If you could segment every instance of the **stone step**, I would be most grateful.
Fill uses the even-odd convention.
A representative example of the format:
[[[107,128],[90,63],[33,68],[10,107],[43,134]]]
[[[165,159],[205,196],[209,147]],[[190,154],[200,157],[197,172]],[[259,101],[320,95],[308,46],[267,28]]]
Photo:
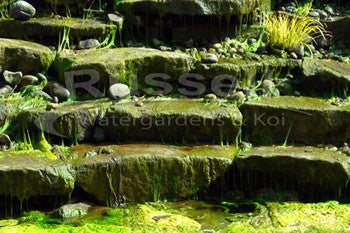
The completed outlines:
[[[137,14],[157,14],[164,15],[168,14],[183,15],[218,15],[222,16],[227,15],[242,15],[249,14],[255,11],[257,7],[263,10],[270,9],[270,0],[260,1],[255,0],[251,1],[245,0],[241,1],[231,0],[214,0],[209,2],[201,0],[197,1],[166,0],[159,2],[155,2],[151,0],[125,0],[121,1],[117,4],[117,10],[120,10],[122,13],[127,14],[133,12]]]
[[[242,105],[240,109],[243,115],[244,123],[244,131],[249,141],[255,144],[270,144],[283,143],[288,140],[288,144],[300,143],[308,145],[329,144],[341,145],[350,139],[350,107],[346,102],[344,106],[338,106],[332,105],[328,100],[308,97],[295,97],[285,96],[283,97],[274,97],[248,101]]]
[[[108,24],[102,21],[92,19],[72,18],[67,18],[63,17],[59,18],[48,17],[46,18],[33,18],[28,21],[21,21],[10,19],[0,19],[0,37],[9,38],[22,39],[26,40],[30,39],[44,44],[53,45],[58,44],[59,40],[63,38],[64,30],[68,33],[71,43],[79,39],[100,39],[101,37],[105,37],[118,29],[115,25]]]
[[[47,207],[53,208],[59,197],[68,202],[68,196],[81,200],[87,195],[93,197],[93,200],[105,205],[116,206],[120,204],[164,200],[175,200],[193,197],[200,195],[205,199],[210,198],[232,200],[259,197],[275,200],[276,196],[265,195],[277,195],[285,201],[289,198],[296,200],[324,200],[328,198],[340,200],[345,200],[349,191],[347,185],[350,173],[350,159],[346,155],[331,151],[310,147],[258,147],[237,155],[237,148],[233,146],[188,146],[184,147],[154,144],[123,144],[119,145],[106,144],[102,146],[90,145],[80,145],[71,147],[69,152],[61,152],[56,148],[53,153],[45,153],[38,151],[0,151],[0,162],[0,206],[1,213],[10,211],[11,205],[16,206],[15,202],[22,202],[27,200],[30,205],[34,205],[36,201],[46,201]],[[12,203],[6,203],[12,196]]]
[[[0,38],[0,70],[1,74],[4,70],[16,71],[20,71],[24,74],[34,74],[47,71],[53,61],[53,54],[51,50],[47,47],[42,45],[30,42],[21,40],[10,39],[6,39]]]
[[[59,108],[50,111],[46,111],[45,107],[35,108],[26,111],[20,114],[16,120],[29,129],[41,129],[53,136],[56,136],[68,139],[72,141],[89,141],[93,140],[110,141],[152,141],[172,143],[199,143],[203,142],[212,143],[233,143],[239,134],[242,120],[242,116],[237,107],[232,104],[223,105],[221,102],[209,103],[203,102],[203,99],[188,99],[152,98],[136,102],[132,100],[125,100],[118,103],[113,103],[108,100],[90,101],[67,104],[62,104]]]
[[[1,180],[0,189],[0,210],[9,212],[12,205],[17,201],[22,202],[27,200],[29,204],[35,204],[35,200],[45,199],[52,209],[58,197],[68,197],[76,189],[82,190],[92,196],[97,201],[105,205],[116,206],[122,203],[127,203],[186,198],[197,195],[207,190],[211,182],[224,174],[230,167],[233,159],[237,152],[236,147],[226,146],[209,146],[181,147],[151,144],[128,144],[124,145],[105,145],[101,147],[109,151],[107,155],[101,148],[93,157],[85,157],[86,153],[93,150],[96,146],[76,146],[70,149],[69,153],[65,154],[61,152],[60,156],[64,161],[55,157],[55,155],[34,151],[30,152],[22,151],[14,151],[0,152],[0,176]],[[10,196],[14,203],[6,203]],[[52,197],[49,202],[47,197]]]
[[[350,64],[344,64],[340,62],[328,59],[320,59],[304,58],[302,66],[302,84],[309,94],[317,93],[321,96],[327,93],[332,93],[342,97],[346,92],[347,94],[350,84]]]
[[[271,198],[286,198],[290,201],[303,200],[311,200],[315,201],[332,199],[343,200],[349,197],[348,181],[350,176],[350,158],[344,154],[334,151],[312,147],[262,147],[252,148],[252,150],[241,153],[234,160],[232,170],[219,180],[212,189],[225,194],[228,199],[233,190],[240,190],[249,198],[259,196],[266,199]]]
[[[127,84],[137,81],[136,91],[144,85],[146,76],[154,74],[162,73],[166,76],[156,77],[168,82],[168,77],[173,80],[177,80],[179,76],[189,73],[195,61],[192,57],[184,54],[172,52],[163,52],[155,49],[141,48],[115,48],[117,49],[99,50],[73,51],[61,54],[55,63],[56,69],[62,83],[66,83],[74,78],[74,76],[89,76],[94,83],[98,82],[100,86],[106,88],[110,82],[118,82]]]

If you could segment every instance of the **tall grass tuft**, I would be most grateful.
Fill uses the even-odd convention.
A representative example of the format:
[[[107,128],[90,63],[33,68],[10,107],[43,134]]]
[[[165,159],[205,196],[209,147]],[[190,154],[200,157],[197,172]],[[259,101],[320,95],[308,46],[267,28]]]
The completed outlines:
[[[277,44],[281,45],[286,49],[299,45],[304,45],[309,48],[307,41],[312,40],[314,41],[317,37],[324,37],[327,33],[323,24],[313,18],[305,16],[297,17],[284,13],[280,12],[278,13],[274,13],[271,15],[265,15],[262,22],[265,26],[270,46],[277,45]]]

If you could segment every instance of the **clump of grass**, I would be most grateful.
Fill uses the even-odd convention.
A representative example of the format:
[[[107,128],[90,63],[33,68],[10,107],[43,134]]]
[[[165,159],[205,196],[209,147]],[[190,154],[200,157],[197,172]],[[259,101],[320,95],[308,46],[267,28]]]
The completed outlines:
[[[294,17],[290,15],[283,13],[275,13],[271,15],[265,15],[263,20],[263,24],[265,25],[268,38],[270,46],[276,45],[278,44],[283,46],[283,48],[288,49],[294,46],[303,45],[309,48],[307,41],[312,40],[314,41],[316,37],[324,37],[327,33],[323,24],[313,18],[305,16],[299,17]]]
[[[61,31],[59,34],[59,41],[58,45],[57,52],[59,55],[63,50],[68,49],[70,49],[70,28],[66,28],[65,26],[62,37],[61,35]]]

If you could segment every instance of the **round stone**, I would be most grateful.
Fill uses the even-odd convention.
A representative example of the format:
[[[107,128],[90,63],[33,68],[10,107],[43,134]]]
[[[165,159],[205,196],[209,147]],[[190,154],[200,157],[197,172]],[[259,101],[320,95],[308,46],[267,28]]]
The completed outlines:
[[[100,43],[97,39],[88,39],[86,40],[80,41],[79,44],[79,49],[89,49],[97,47],[101,44]]]
[[[108,92],[107,90],[107,95],[110,99],[115,100],[119,100],[128,97],[130,94],[130,90],[128,86],[124,84],[120,84],[118,83],[109,87]]]
[[[206,54],[202,54],[201,57],[203,63],[216,63],[218,62],[218,58],[216,54],[210,53],[204,53]]]
[[[22,77],[20,84],[21,87],[22,85],[22,87],[30,85],[35,83],[38,82],[39,79],[35,76],[31,75],[26,75]]]
[[[37,73],[39,74],[36,74],[36,76],[38,79],[40,83],[46,83],[47,81],[47,79],[45,75],[41,73]]]
[[[3,72],[3,76],[6,82],[12,86],[14,86],[20,83],[20,82],[22,78],[23,77],[22,72],[13,72],[6,70]]]
[[[32,93],[31,91],[30,96],[34,97],[37,96],[42,98],[47,101],[51,101],[52,99],[52,97],[50,95],[43,91],[39,90],[33,92]]]
[[[56,96],[58,98],[59,102],[63,102],[67,101],[70,97],[70,92],[68,90],[58,83],[54,83],[56,82],[46,85],[49,87],[49,92],[50,96],[54,97]]]
[[[262,83],[262,85],[263,89],[270,88],[274,88],[275,86],[275,84],[270,80],[265,79]]]
[[[10,16],[16,20],[26,21],[34,17],[36,13],[36,11],[34,7],[30,4],[24,1],[16,1],[18,2],[14,3],[10,10]]]

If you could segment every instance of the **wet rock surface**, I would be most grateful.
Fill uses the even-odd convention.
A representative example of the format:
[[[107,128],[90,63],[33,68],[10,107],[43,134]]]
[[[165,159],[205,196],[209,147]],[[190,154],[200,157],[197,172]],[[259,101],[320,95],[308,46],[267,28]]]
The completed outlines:
[[[48,48],[42,45],[26,41],[11,39],[0,39],[0,47],[1,51],[0,58],[0,64],[2,71],[7,70],[16,71],[20,71],[25,74],[30,73],[28,74],[47,71],[49,67],[53,61],[52,51]]]
[[[241,108],[242,113],[245,120],[245,129],[253,142],[258,144],[279,143],[283,143],[286,139],[290,142],[299,143],[310,145],[316,145],[320,143],[331,142],[329,143],[339,144],[348,139],[347,127],[349,119],[347,106],[339,107],[335,106],[323,99],[316,99],[305,97],[277,97],[273,98],[268,98],[260,100],[247,101]]]

